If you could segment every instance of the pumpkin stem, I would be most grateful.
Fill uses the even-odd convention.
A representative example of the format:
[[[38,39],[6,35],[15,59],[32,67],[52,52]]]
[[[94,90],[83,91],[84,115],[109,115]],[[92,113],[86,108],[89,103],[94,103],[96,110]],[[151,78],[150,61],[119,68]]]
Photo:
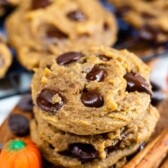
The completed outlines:
[[[17,151],[22,149],[25,148],[26,144],[26,143],[21,140],[12,140],[14,141],[10,141],[7,147],[7,149],[9,149],[11,151]]]

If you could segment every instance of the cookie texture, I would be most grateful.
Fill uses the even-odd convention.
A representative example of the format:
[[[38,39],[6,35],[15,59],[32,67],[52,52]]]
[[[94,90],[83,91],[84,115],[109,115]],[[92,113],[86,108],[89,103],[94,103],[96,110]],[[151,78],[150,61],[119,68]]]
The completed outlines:
[[[5,42],[1,35],[0,36],[0,78],[3,78],[5,75],[12,62],[12,57],[11,53],[9,49],[5,43]]]
[[[42,151],[44,157],[55,165],[64,167],[81,168],[108,168],[115,165],[116,167],[121,168],[127,161],[129,156],[136,152],[145,141],[146,143],[154,130],[159,117],[158,111],[151,105],[151,85],[149,81],[149,67],[141,61],[138,57],[126,50],[117,50],[106,47],[92,47],[83,50],[61,51],[58,55],[49,57],[47,60],[42,60],[39,68],[35,70],[35,74],[32,81],[32,95],[33,99],[35,120],[31,124],[31,135],[32,139]]]
[[[18,54],[20,62],[28,69],[32,69],[38,66],[41,59],[48,57],[48,55],[56,55],[58,51],[66,49],[77,49],[79,50],[88,47],[98,45],[102,45],[109,46],[113,45],[116,40],[117,30],[116,20],[112,14],[104,9],[101,5],[97,0],[90,0],[88,4],[82,0],[34,0],[32,1],[26,1],[7,19],[6,26],[8,35],[11,43],[16,50]]]
[[[122,168],[124,164],[120,164],[119,158],[121,158],[126,155],[128,155],[134,152],[138,149],[139,145],[135,144],[128,148],[126,148],[123,150],[119,149],[109,154],[108,158],[102,160],[100,159],[94,159],[94,161],[89,161],[85,162],[81,161],[74,157],[59,154],[57,151],[57,149],[43,139],[39,138],[37,128],[35,122],[32,122],[31,127],[32,130],[31,135],[32,140],[34,141],[42,152],[44,157],[49,161],[54,164],[61,167],[66,167],[77,168],[75,167],[84,168],[98,168],[102,167],[103,168],[107,168],[111,166],[116,165],[114,163],[118,164],[118,168]],[[93,156],[94,156],[94,152],[92,150],[90,155]]]
[[[134,27],[139,30],[140,34],[141,37],[147,40],[149,40],[161,43],[168,41],[168,1],[166,0],[116,0],[108,0],[117,8],[117,12],[123,17],[123,19]]]
[[[154,129],[157,119],[158,114],[157,110],[152,107],[150,107],[147,113],[143,119],[139,119],[128,125],[122,128],[115,131],[104,134],[84,136],[81,136],[61,131],[57,129],[42,119],[40,115],[36,111],[39,109],[35,108],[35,113],[36,123],[33,120],[32,127],[32,137],[34,141],[38,144],[40,148],[44,150],[45,155],[51,154],[52,158],[51,161],[53,164],[60,165],[67,167],[71,167],[73,164],[73,167],[109,167],[117,162],[122,158],[127,156],[135,152],[143,142],[146,142],[152,133]],[[76,158],[70,153],[70,149],[74,144],[82,146],[86,146],[87,148],[91,148],[95,149],[95,157],[91,158],[90,163],[87,159],[76,157]],[[42,140],[42,144],[36,139],[34,134],[37,134],[38,138]],[[50,152],[46,152],[46,147]],[[93,154],[93,150],[89,152]],[[53,157],[51,153],[55,153]],[[113,159],[110,157],[113,156]]]
[[[66,53],[62,52],[56,56],[43,62],[40,68],[35,73],[32,85],[33,98],[35,105],[39,107],[39,112],[42,117],[54,126],[61,130],[81,135],[88,135],[105,133],[123,127],[138,118],[143,117],[149,107],[150,101],[151,86],[149,80],[149,68],[133,54],[125,50],[117,51],[117,50],[104,47],[96,47],[78,52],[71,51]]]

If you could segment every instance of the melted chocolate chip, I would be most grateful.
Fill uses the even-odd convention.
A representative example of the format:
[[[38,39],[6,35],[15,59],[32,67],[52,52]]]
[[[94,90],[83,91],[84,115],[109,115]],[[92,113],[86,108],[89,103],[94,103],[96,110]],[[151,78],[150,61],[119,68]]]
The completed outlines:
[[[104,102],[103,97],[100,95],[101,94],[96,91],[86,91],[88,92],[84,92],[81,97],[81,100],[83,104],[87,107],[94,107],[98,108],[103,106]]]
[[[17,106],[23,111],[28,112],[33,112],[33,103],[31,95],[30,94],[28,95],[23,96],[21,100],[19,102]]]
[[[100,55],[98,56],[101,60],[106,61],[108,61],[112,59],[104,55]]]
[[[128,73],[123,77],[126,79],[127,83],[127,91],[129,92],[133,92],[137,91],[140,92],[144,92],[151,95],[150,87],[146,80],[141,76],[139,74],[132,72]]]
[[[51,4],[51,0],[32,0],[32,7],[31,5],[32,9],[34,9],[44,8]]]
[[[158,28],[151,27],[146,25],[146,27],[145,25],[142,29],[141,27],[140,33],[140,37],[146,40],[156,40],[158,36],[161,32],[162,31]]]
[[[59,29],[53,26],[52,26],[48,27],[48,28],[46,32],[47,37],[50,38],[57,38],[63,40],[68,38],[68,35],[67,34],[63,32]]]
[[[106,31],[108,31],[110,27],[108,23],[106,21],[103,25],[103,29]]]
[[[23,115],[17,114],[14,114],[10,115],[10,116],[8,120],[8,125],[13,134],[17,135],[18,136],[25,136],[29,134],[29,120],[25,117]]]
[[[57,63],[60,65],[65,65],[78,60],[82,57],[83,57],[83,54],[79,52],[69,52],[65,53],[61,55],[57,58]]]
[[[163,93],[159,91],[155,92],[154,92],[152,96],[151,103],[153,106],[157,106],[159,103],[166,99],[167,96]]]
[[[39,95],[38,95],[36,100],[37,104],[40,108],[41,109],[47,112],[54,113],[55,113],[59,110],[60,110],[63,105],[64,105],[65,101],[65,99],[58,91],[49,89],[43,89]],[[53,98],[55,95],[58,95],[59,99],[60,98],[59,102],[55,102],[54,103]],[[56,101],[58,101],[57,99]]]
[[[97,65],[95,65],[90,72],[86,75],[86,79],[89,81],[95,81],[93,80],[99,81],[97,82],[103,81],[104,77],[105,79],[106,74],[105,70],[99,66]]]
[[[77,10],[78,11],[73,11],[68,13],[67,16],[70,20],[77,21],[83,21],[87,18],[85,16],[81,11]]]
[[[77,158],[83,163],[90,161],[96,158],[97,158],[98,154],[94,147],[93,146],[89,144],[75,143],[74,144],[70,144],[69,147],[68,151],[70,152],[72,156]]]

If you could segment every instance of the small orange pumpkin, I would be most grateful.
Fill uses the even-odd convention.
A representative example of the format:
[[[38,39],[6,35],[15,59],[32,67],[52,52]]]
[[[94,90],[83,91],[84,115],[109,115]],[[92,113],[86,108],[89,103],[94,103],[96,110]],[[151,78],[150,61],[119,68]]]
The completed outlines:
[[[28,139],[18,139],[10,141],[9,142],[5,144],[0,154],[0,168],[41,168],[42,163],[41,158],[40,152],[39,151],[35,144],[30,140]]]

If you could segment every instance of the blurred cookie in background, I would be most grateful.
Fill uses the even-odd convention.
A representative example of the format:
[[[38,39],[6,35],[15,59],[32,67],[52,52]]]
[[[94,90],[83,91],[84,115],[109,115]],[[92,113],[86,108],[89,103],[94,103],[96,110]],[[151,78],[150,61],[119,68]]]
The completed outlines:
[[[99,45],[110,46],[114,44],[117,38],[117,26],[115,17],[109,12],[105,10],[97,0],[90,0],[88,4],[82,0],[35,0],[24,2],[7,20],[6,25],[8,36],[11,44],[16,50],[20,61],[22,65],[31,71],[34,67],[38,67],[40,60],[47,57],[49,55],[54,55],[61,50],[67,49],[68,50],[80,50],[87,47]]]
[[[117,13],[128,23],[138,30],[141,37],[142,38],[146,40],[158,42],[156,43],[164,43],[168,41],[168,1],[164,0],[114,0],[109,0],[116,8],[117,9]]]
[[[12,62],[12,56],[10,51],[5,42],[5,41],[1,35],[0,36],[0,78],[3,78],[5,75]]]

